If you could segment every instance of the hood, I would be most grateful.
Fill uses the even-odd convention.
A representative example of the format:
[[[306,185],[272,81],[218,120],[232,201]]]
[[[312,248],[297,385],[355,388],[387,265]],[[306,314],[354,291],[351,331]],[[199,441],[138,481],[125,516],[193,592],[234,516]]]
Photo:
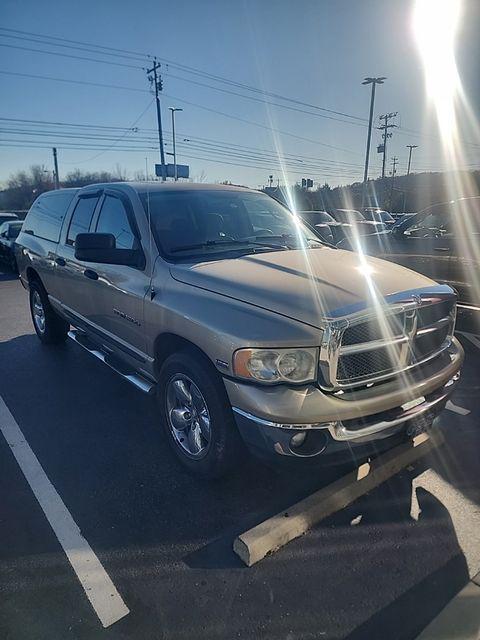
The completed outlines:
[[[277,251],[228,259],[191,264],[175,264],[170,267],[172,277],[178,281],[242,301],[317,327],[321,326],[322,319],[336,315],[335,310],[367,302],[367,306],[373,305],[371,291],[375,291],[378,296],[383,297],[404,291],[429,287],[436,283],[426,277],[394,264],[374,258],[368,258],[362,263],[358,254],[326,247],[320,249]]]

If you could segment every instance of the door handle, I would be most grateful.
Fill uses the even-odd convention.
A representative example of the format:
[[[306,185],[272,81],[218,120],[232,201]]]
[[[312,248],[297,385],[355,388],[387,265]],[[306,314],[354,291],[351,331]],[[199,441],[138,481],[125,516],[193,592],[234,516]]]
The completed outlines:
[[[64,266],[66,265],[66,261],[64,258],[60,257],[56,257],[55,259],[55,263],[59,266]]]
[[[98,273],[91,269],[86,269],[84,272],[84,276],[90,279],[94,280],[98,280]]]
[[[441,252],[446,252],[450,251],[450,248],[448,247],[434,247],[434,251]]]

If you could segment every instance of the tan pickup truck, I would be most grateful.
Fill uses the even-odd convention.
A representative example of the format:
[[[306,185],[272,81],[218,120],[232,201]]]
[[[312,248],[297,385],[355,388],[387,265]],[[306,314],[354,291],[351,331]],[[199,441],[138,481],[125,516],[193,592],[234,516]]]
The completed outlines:
[[[16,254],[22,283],[29,291],[33,324],[42,343],[58,343],[69,337],[144,392],[157,395],[159,424],[176,454],[187,467],[203,475],[219,476],[238,460],[243,444],[262,457],[308,459],[318,464],[365,456],[429,428],[456,386],[464,352],[453,336],[456,306],[455,291],[409,269],[328,246],[294,214],[265,194],[243,188],[182,183],[142,183],[105,184],[45,193],[32,205],[17,241]]]

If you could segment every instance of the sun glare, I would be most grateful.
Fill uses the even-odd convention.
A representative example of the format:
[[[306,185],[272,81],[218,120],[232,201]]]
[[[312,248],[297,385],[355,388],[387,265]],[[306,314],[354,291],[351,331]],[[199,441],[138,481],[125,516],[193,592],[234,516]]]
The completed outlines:
[[[455,46],[457,30],[461,15],[461,0],[416,0],[413,15],[413,30],[424,68],[427,93],[436,111],[440,131],[445,138],[453,137],[455,129],[455,100],[460,88],[460,81],[455,56]]]

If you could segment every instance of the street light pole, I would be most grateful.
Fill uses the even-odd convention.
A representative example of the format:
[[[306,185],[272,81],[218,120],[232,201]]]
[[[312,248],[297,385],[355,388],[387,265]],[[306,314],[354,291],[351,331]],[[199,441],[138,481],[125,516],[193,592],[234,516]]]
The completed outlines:
[[[182,108],[178,108],[170,107],[172,122],[172,127],[173,147],[174,169],[174,181],[178,181],[177,169],[176,152],[176,148],[175,125],[175,112],[184,110]]]
[[[407,148],[409,148],[409,155],[407,173],[407,177],[410,173],[411,165],[412,154],[412,150],[415,148],[418,148],[418,145],[406,145]]]
[[[373,121],[374,107],[376,88],[376,84],[383,84],[386,77],[378,77],[376,78],[368,77],[361,83],[365,85],[372,84],[371,93],[368,132],[365,162],[363,183],[362,200],[362,207],[364,206],[366,197],[366,192],[368,176],[369,157],[370,153],[371,137]]]

